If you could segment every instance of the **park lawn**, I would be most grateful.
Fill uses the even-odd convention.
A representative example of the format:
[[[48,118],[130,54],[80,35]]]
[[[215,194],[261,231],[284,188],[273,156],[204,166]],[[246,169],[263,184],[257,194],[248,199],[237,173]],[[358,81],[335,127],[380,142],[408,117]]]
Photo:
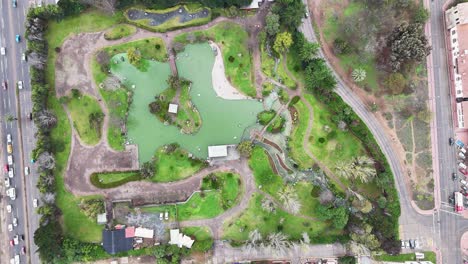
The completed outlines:
[[[318,197],[314,197],[313,194],[315,192],[321,193],[319,191],[313,190],[315,189],[319,189],[319,187],[315,186],[313,186],[310,182],[302,181],[295,184],[294,187],[298,196],[298,198],[301,204],[301,207],[300,214],[312,217],[317,217],[314,213],[316,209],[316,208],[320,203]]]
[[[281,132],[283,128],[286,121],[286,119],[280,115],[277,115],[271,124],[267,127],[267,131],[271,133],[277,133]]]
[[[285,66],[287,66],[285,62],[282,61],[286,58],[283,56],[280,57],[280,62],[278,63],[277,72],[277,76],[280,81],[287,87],[291,89],[295,89],[297,88],[297,84],[296,83],[288,74],[285,68]]]
[[[182,233],[194,239],[195,241],[192,247],[192,250],[204,252],[208,251],[212,246],[214,241],[211,234],[210,230],[206,227],[202,227],[197,226],[193,227],[186,227],[181,230]]]
[[[255,193],[252,198],[247,209],[238,217],[230,221],[226,221],[223,226],[223,239],[227,239],[237,245],[241,244],[247,240],[249,232],[257,229],[265,238],[268,234],[280,231],[287,235],[290,240],[299,241],[302,237],[302,233],[307,232],[312,241],[329,233],[337,232],[327,224],[323,222],[311,220],[288,214],[284,211],[278,208],[277,208],[275,213],[269,213],[262,209],[261,204],[263,197],[262,195]]]
[[[119,24],[105,32],[104,37],[107,40],[116,40],[132,35],[136,32],[136,27],[126,24]]]
[[[273,110],[265,110],[257,114],[257,119],[261,125],[266,125],[276,116],[276,112]]]
[[[120,123],[126,119],[126,114],[129,110],[128,97],[127,89],[121,88],[120,89],[114,90],[99,89],[101,95],[106,103],[110,115],[109,119],[107,135],[107,140],[111,148],[118,151],[123,151],[125,148],[125,142],[126,140],[124,135],[122,135],[121,130]]]
[[[298,112],[298,119],[292,130],[288,144],[290,149],[289,153],[290,157],[294,160],[301,169],[311,168],[314,163],[312,159],[308,156],[303,147],[303,141],[308,124],[310,114],[307,108],[302,100],[300,100],[293,106]]]
[[[254,84],[254,79],[252,61],[252,56],[248,49],[248,34],[241,26],[231,22],[221,22],[207,30],[190,32],[199,40],[203,35],[203,37],[211,39],[218,44],[222,53],[227,79],[231,82],[233,86],[240,90],[244,94],[252,97],[256,97],[256,90]],[[184,33],[174,37],[174,43],[188,44],[190,42],[187,39],[188,33]]]
[[[335,164],[339,160],[349,160],[357,156],[365,154],[365,150],[361,141],[355,137],[348,131],[344,131],[340,130],[332,119],[332,113],[328,111],[327,107],[316,100],[314,96],[306,93],[304,96],[312,106],[314,115],[311,136],[309,139],[309,147],[314,156],[330,169],[334,171]],[[325,125],[329,127],[329,133],[324,129]]]
[[[53,171],[56,179],[56,202],[62,213],[61,220],[61,224],[65,234],[82,241],[89,242],[100,242],[102,239],[102,226],[98,225],[94,219],[90,219],[79,209],[79,199],[65,189],[63,174],[69,157],[71,142],[71,127],[63,107],[58,101],[55,95],[55,91],[53,85],[55,82],[55,64],[56,54],[54,49],[61,46],[66,37],[73,33],[88,32],[93,32],[105,29],[117,23],[122,16],[120,12],[111,17],[106,15],[98,11],[94,10],[86,12],[79,16],[67,18],[58,22],[50,21],[45,36],[48,42],[48,54],[46,78],[51,87],[51,95],[48,99],[48,106],[56,115],[58,120],[57,125],[51,132],[52,143],[55,147],[55,153],[56,169]]]
[[[111,59],[116,54],[126,53],[129,48],[133,47],[140,51],[142,59],[162,61],[166,60],[168,56],[166,48],[164,42],[161,38],[157,37],[148,38],[129,42],[111,46],[104,48],[104,49],[108,54]]]
[[[263,73],[267,76],[271,78],[275,79],[274,66],[275,68],[275,61],[273,57],[268,54],[265,47],[265,43],[260,43],[261,59],[261,68]]]
[[[286,56],[286,62],[288,70],[292,73],[297,80],[303,83],[305,83],[303,72],[303,66],[301,65],[301,61],[298,55],[298,51],[294,49],[290,49]]]
[[[181,28],[193,26],[202,25],[210,22],[212,18],[212,14],[211,9],[204,7],[209,12],[208,16],[195,19],[185,22],[180,22],[179,17],[175,17],[159,25],[155,26],[150,25],[151,20],[149,19],[130,20],[126,12],[124,14],[127,21],[143,28],[154,31],[159,32],[165,32]],[[148,13],[152,13],[163,14],[171,12],[178,9],[182,5],[177,5],[166,9],[159,10],[149,9],[144,9],[144,11]],[[194,4],[183,5],[184,8],[190,13],[197,13],[203,9],[203,5],[192,3]],[[133,9],[138,9],[136,8],[130,8]]]
[[[277,196],[277,193],[282,189],[285,184],[280,176],[274,173],[274,172],[270,165],[269,161],[268,156],[263,148],[256,146],[253,150],[251,156],[249,160],[249,165],[253,172],[256,184],[258,188],[264,191],[273,196]]]
[[[194,158],[190,158],[188,152],[180,148],[175,149],[173,152],[167,153],[164,149],[164,147],[158,149],[155,155],[154,159],[156,171],[155,175],[151,179],[151,181],[156,182],[169,182],[181,180],[191,176],[206,166],[206,164],[201,160]]]
[[[274,89],[275,88],[273,84],[269,81],[266,81],[262,83],[262,95],[265,97],[269,95]]]
[[[407,253],[409,254],[389,255],[388,254],[376,255],[375,254],[374,259],[379,261],[400,262],[411,261],[415,261],[415,254],[413,253]],[[437,258],[435,252],[429,251],[424,251],[426,252],[422,252],[425,256],[424,260],[426,261],[430,261],[433,263],[437,263]]]
[[[67,108],[69,109],[72,119],[73,125],[77,131],[79,136],[84,143],[88,145],[94,145],[98,143],[100,139],[101,135],[102,123],[98,131],[90,126],[89,118],[90,114],[95,113],[102,113],[102,110],[97,100],[90,96],[86,95],[82,95],[77,98],[71,96],[70,100],[67,104]]]

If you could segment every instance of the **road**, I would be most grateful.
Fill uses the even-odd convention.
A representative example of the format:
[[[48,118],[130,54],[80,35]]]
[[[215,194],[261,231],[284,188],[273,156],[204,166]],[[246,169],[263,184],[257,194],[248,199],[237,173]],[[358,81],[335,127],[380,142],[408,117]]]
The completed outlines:
[[[2,118],[1,127],[1,142],[6,142],[6,135],[11,133],[13,142],[13,152],[15,176],[11,181],[16,190],[17,199],[13,201],[6,198],[13,207],[13,214],[18,220],[18,225],[9,235],[7,239],[11,239],[14,234],[24,235],[25,241],[10,249],[10,256],[6,256],[0,262],[7,261],[15,255],[20,253],[21,247],[26,246],[27,256],[20,255],[21,263],[40,263],[36,245],[33,240],[34,232],[39,224],[39,216],[33,207],[32,200],[40,197],[36,187],[38,175],[35,167],[30,164],[30,156],[35,144],[34,133],[36,129],[33,123],[29,118],[29,114],[32,110],[31,91],[28,64],[21,59],[22,54],[26,51],[25,31],[24,24],[29,6],[36,3],[25,1],[18,1],[16,9],[13,5],[11,0],[1,0],[0,5],[1,14],[0,45],[6,47],[6,56],[0,57],[1,81],[6,80],[9,88],[1,91],[0,114]],[[6,122],[4,116],[10,114],[18,119],[12,122]],[[16,83],[20,80],[24,82],[24,89],[16,91]],[[31,171],[30,175],[25,175],[24,166],[29,166]],[[15,39],[17,33],[21,38],[21,42],[16,44]],[[6,144],[2,143],[2,147],[6,148]],[[10,218],[7,223],[11,222]]]

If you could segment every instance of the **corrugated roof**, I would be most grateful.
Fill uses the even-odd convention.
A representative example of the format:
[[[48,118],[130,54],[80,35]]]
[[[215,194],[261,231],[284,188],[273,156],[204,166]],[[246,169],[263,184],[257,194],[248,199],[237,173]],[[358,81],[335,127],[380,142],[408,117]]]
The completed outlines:
[[[141,228],[139,227],[135,229],[135,237],[152,238],[154,238],[154,230],[145,228]]]
[[[125,230],[125,237],[127,238],[131,238],[135,237],[135,227],[127,227]]]
[[[125,235],[125,230],[123,229],[120,229],[116,230],[103,230],[103,247],[106,252],[110,254],[115,254],[120,252],[124,252],[133,249],[133,238],[126,238]]]

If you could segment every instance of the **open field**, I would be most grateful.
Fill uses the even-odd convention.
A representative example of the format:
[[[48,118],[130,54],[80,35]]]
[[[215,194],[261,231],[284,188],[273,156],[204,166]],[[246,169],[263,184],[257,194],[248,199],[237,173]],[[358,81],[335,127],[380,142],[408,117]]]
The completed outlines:
[[[102,129],[102,121],[100,122],[100,126],[97,128],[93,128],[90,121],[90,115],[95,114],[103,115],[102,110],[97,100],[87,95],[81,95],[83,96],[76,97],[72,96],[70,100],[66,105],[70,112],[72,118],[73,124],[79,136],[84,143],[88,145],[94,145],[98,143],[101,137]]]
[[[165,151],[163,147],[157,150],[154,158],[154,162],[156,170],[155,176],[151,180],[155,182],[169,182],[174,181],[181,180],[190,176],[207,166],[204,162],[196,158],[191,158],[188,156],[188,152],[180,148],[180,147],[171,152]]]
[[[303,141],[308,124],[310,115],[308,109],[302,101],[298,101],[294,106],[298,113],[298,120],[294,126],[288,143],[290,149],[289,152],[290,157],[297,163],[300,168],[304,169],[312,167],[314,163],[312,159],[308,156],[303,147]]]
[[[132,35],[136,32],[136,27],[130,25],[124,24],[120,24],[106,31],[104,37],[107,40],[115,40],[119,39]]]

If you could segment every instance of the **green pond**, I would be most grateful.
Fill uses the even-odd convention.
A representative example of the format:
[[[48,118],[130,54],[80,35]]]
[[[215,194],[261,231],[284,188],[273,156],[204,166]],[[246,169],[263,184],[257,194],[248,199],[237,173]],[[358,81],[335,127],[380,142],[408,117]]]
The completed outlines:
[[[255,100],[225,100],[217,96],[212,86],[211,74],[214,61],[214,56],[213,52],[208,44],[187,45],[184,52],[178,55],[177,65],[180,76],[192,81],[192,87],[190,92],[193,102],[199,111],[202,118],[202,126],[196,134],[190,135],[183,134],[174,126],[164,124],[149,112],[148,105],[156,95],[168,88],[166,81],[171,73],[168,63],[150,61],[146,72],[140,71],[126,61],[112,65],[111,72],[120,77],[130,87],[134,90],[133,102],[129,112],[128,127],[128,134],[130,141],[138,145],[140,162],[149,161],[158,147],[175,142],[179,144],[197,157],[206,158],[208,154],[208,145],[238,144],[245,129],[256,122],[256,114],[262,110],[262,104]],[[120,57],[126,55],[120,54],[114,57],[112,61],[116,59],[120,61]]]

